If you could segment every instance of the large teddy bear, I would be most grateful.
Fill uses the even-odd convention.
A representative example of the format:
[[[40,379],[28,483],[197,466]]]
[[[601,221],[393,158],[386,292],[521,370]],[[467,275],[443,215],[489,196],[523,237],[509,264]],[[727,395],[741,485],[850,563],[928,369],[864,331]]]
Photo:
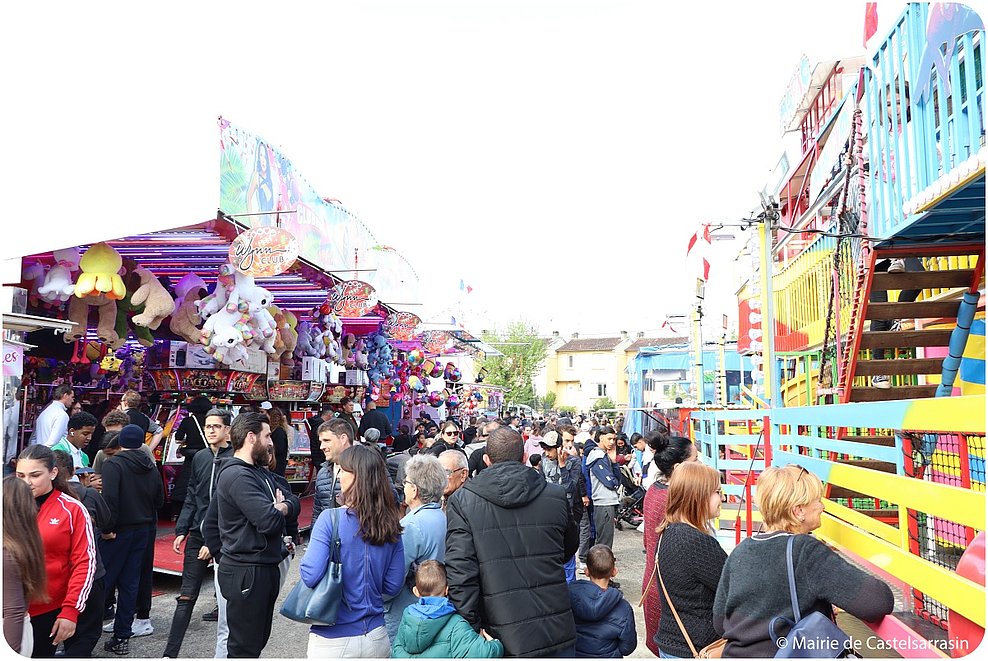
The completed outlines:
[[[294,363],[292,356],[298,341],[298,336],[295,328],[297,321],[293,313],[287,310],[282,310],[276,306],[272,306],[267,310],[272,316],[277,326],[277,331],[274,344],[275,352],[272,356],[272,360],[288,367],[292,367]]]
[[[75,329],[63,335],[63,340],[68,344],[85,336],[88,328],[89,306],[96,307],[99,313],[97,332],[99,339],[103,342],[111,345],[121,340],[115,329],[117,317],[117,301],[123,299],[126,294],[126,288],[119,274],[122,264],[122,259],[116,251],[105,243],[98,243],[89,248],[80,260],[79,265],[82,270],[74,287],[74,295],[69,299],[68,320],[76,323]]]
[[[205,293],[207,289],[205,283],[201,277],[194,273],[187,273],[178,283],[175,288],[176,294],[176,309],[169,322],[169,328],[171,332],[192,343],[198,343],[200,339],[200,330],[198,326],[201,321],[198,310],[201,295]]]
[[[162,321],[174,312],[176,308],[175,302],[164,287],[152,273],[143,267],[137,267],[134,271],[140,281],[140,286],[131,294],[131,301],[136,306],[144,305],[144,312],[133,317],[132,321],[135,325],[157,330]]]

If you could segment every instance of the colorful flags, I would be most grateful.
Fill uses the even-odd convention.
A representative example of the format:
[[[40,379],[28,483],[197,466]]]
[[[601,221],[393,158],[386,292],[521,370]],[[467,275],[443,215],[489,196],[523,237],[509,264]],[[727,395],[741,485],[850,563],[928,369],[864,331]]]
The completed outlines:
[[[863,46],[867,49],[867,43],[872,36],[877,32],[878,26],[878,21],[877,2],[866,2],[866,6],[864,26],[864,35]]]
[[[687,250],[687,259],[689,259],[690,253],[696,248],[697,252],[702,264],[702,279],[705,281],[709,279],[709,274],[710,264],[706,256],[711,246],[711,241],[709,225],[703,225],[702,230],[698,231],[690,238]]]
[[[474,289],[470,286],[465,284],[464,280],[460,278],[459,289],[461,291],[466,291],[467,294],[471,293]]]

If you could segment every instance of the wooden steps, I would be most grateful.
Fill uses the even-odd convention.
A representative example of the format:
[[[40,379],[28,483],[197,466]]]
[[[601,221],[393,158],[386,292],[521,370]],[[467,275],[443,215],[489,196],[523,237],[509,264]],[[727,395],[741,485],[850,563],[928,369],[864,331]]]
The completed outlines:
[[[860,360],[857,363],[856,376],[891,375],[917,375],[921,374],[928,375],[940,375],[944,358],[926,358],[922,359]]]
[[[849,435],[840,440],[862,443],[872,445],[888,447],[894,447],[895,443],[894,437],[890,436],[863,436]]]
[[[934,396],[938,386],[934,385],[921,385],[895,386],[886,389],[871,387],[855,387],[851,389],[850,402],[869,402],[924,398],[930,398]]]
[[[974,276],[974,269],[958,269],[959,270],[885,273],[874,273],[872,286],[873,290],[897,290],[966,288],[970,286]]]
[[[866,319],[873,320],[906,319],[927,319],[956,318],[960,303],[959,301],[922,301],[912,302],[870,303],[867,308]]]
[[[950,329],[934,329],[928,330],[862,332],[860,349],[886,349],[947,346],[952,332]]]

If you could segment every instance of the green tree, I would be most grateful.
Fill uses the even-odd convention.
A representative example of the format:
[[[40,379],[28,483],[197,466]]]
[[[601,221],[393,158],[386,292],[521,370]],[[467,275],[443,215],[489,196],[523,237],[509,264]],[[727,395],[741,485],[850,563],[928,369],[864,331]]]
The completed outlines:
[[[509,324],[504,330],[482,333],[482,340],[500,351],[504,356],[488,357],[478,363],[478,369],[486,372],[485,382],[503,387],[505,391],[504,400],[506,404],[523,404],[531,406],[535,403],[534,377],[538,373],[546,359],[548,351],[548,341],[539,338],[534,327],[523,320],[519,320]]]
[[[576,413],[576,408],[573,406],[560,406],[557,410],[561,413],[573,415],[577,414]]]
[[[615,403],[610,398],[605,396],[598,399],[593,405],[591,411],[597,411],[601,409],[615,409]]]
[[[548,392],[544,398],[543,403],[543,409],[547,411],[552,410],[555,406],[556,401],[557,397],[555,392]]]

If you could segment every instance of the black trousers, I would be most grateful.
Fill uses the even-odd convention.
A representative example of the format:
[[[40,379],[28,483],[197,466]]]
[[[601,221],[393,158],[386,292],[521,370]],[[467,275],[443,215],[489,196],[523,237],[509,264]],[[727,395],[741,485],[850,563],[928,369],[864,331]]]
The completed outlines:
[[[53,657],[56,649],[50,634],[61,608],[60,607],[46,613],[31,617],[31,624],[33,631],[34,642],[32,654],[32,658],[49,658]]]
[[[217,568],[219,585],[223,596],[227,601],[227,612],[234,616],[228,618],[229,634],[227,649],[229,658],[259,658],[271,634],[274,607],[280,588],[280,574],[278,565],[244,565],[231,562],[224,557]]]
[[[102,619],[104,608],[104,582],[102,577],[94,580],[89,597],[86,602],[85,609],[80,613],[75,635],[64,642],[65,656],[71,658],[88,658],[92,656],[92,652],[102,633]]]
[[[873,332],[891,330],[894,320],[870,320],[868,329]],[[905,258],[904,263],[906,272],[920,272],[925,270],[920,259],[916,258]],[[888,294],[886,290],[880,290],[872,289],[869,296],[869,302],[888,303]],[[922,290],[916,290],[902,290],[899,295],[898,302],[915,302]],[[888,259],[878,260],[875,266],[875,273],[887,273],[892,261]],[[891,356],[894,352],[883,349],[876,349],[873,353],[875,359],[882,360]]]
[[[157,526],[156,522],[150,526],[148,533],[149,537],[142,562],[141,577],[138,590],[136,619],[146,620],[150,618],[153,586],[153,569],[155,545],[157,534]]]
[[[190,622],[193,609],[199,596],[202,584],[208,569],[209,561],[198,560],[198,553],[204,542],[200,533],[196,530],[190,532],[185,541],[182,581],[180,591],[164,654],[171,658],[178,658],[182,644]]]

